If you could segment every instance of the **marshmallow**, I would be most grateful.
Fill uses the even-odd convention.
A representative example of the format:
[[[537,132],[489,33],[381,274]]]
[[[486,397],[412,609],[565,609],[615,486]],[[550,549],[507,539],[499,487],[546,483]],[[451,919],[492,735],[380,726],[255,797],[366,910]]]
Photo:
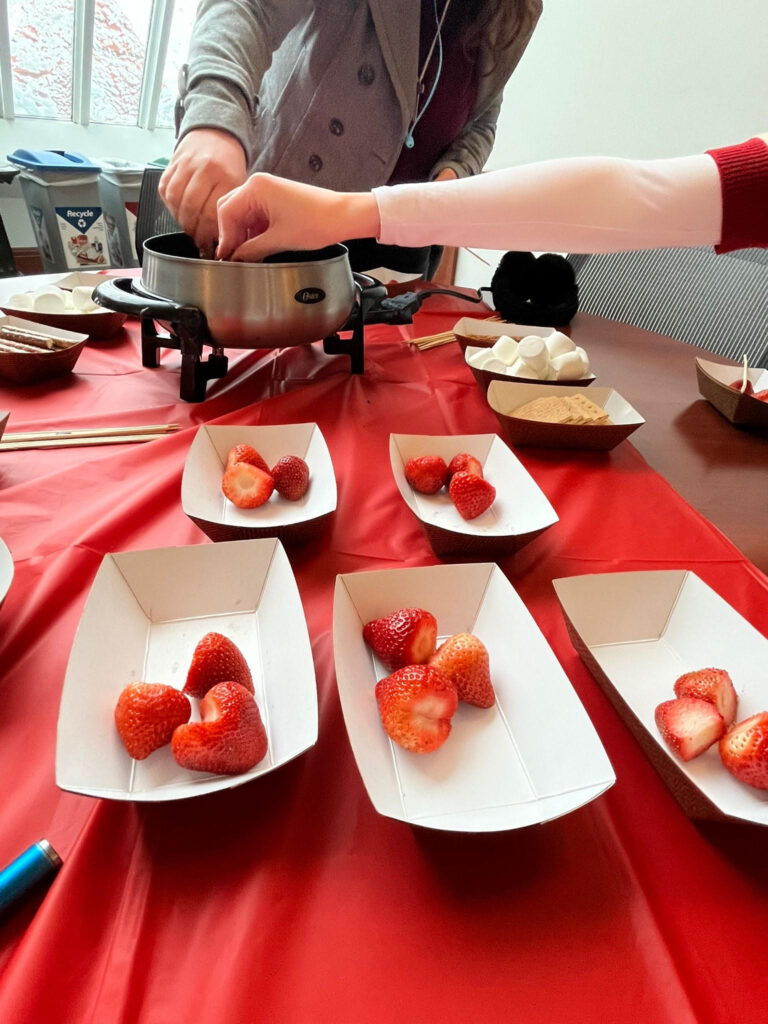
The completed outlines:
[[[72,291],[72,301],[74,308],[84,312],[89,312],[99,308],[92,298],[93,290],[93,286],[77,286]]]
[[[564,354],[567,352],[574,351],[576,347],[572,340],[566,335],[559,331],[555,331],[544,340],[551,359]]]
[[[588,374],[590,370],[590,361],[588,356],[585,350],[581,347],[577,347],[575,351],[581,358],[584,365],[584,375]]]
[[[9,297],[4,304],[11,308],[25,310],[31,310],[33,306],[32,296],[28,293],[16,293]]]
[[[509,372],[509,366],[496,358],[493,357],[484,364],[483,369],[487,371],[501,374],[505,374]]]
[[[479,369],[485,369],[488,362],[495,361],[495,356],[490,348],[478,348],[473,351],[467,350],[466,361],[469,365]]]
[[[66,310],[66,302],[60,289],[54,288],[46,288],[34,293],[32,301],[32,307],[35,312],[54,313],[64,313]]]
[[[507,371],[509,375],[531,380],[537,380],[541,379],[538,372],[523,361],[522,358],[518,358]]]
[[[557,380],[574,380],[583,378],[588,372],[589,365],[588,360],[583,359],[578,349],[571,352],[567,352],[552,359],[551,364],[555,372]]]
[[[506,365],[510,366],[514,363],[518,356],[518,343],[512,338],[506,335],[501,335],[493,345],[491,350],[498,359]]]
[[[549,354],[543,338],[533,335],[525,337],[521,340],[518,346],[518,354],[525,364],[531,368],[536,370],[539,375],[545,372],[549,364]]]

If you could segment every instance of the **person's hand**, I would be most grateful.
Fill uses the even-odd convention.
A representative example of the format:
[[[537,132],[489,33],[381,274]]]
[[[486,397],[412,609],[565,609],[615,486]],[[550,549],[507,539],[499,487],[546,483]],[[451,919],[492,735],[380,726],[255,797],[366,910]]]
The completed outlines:
[[[247,173],[245,152],[239,142],[231,135],[225,132],[211,129],[196,129],[185,136],[178,145],[168,166],[161,177],[158,189],[160,196],[185,233],[193,238],[200,248],[214,248],[217,236],[217,203],[220,197],[245,181]]]
[[[437,181],[458,180],[458,175],[453,168],[447,167],[441,170],[435,177],[433,180]]]
[[[377,235],[380,229],[378,209],[374,196],[369,193],[339,193],[262,173],[255,173],[243,184],[218,201],[219,244],[216,258],[255,263],[275,252],[300,249],[318,249],[340,240]]]

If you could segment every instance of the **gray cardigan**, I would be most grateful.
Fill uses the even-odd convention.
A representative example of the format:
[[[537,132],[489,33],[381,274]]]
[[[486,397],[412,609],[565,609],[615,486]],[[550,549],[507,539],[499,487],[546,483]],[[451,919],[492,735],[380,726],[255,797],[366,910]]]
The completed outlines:
[[[251,171],[264,170],[297,180],[345,191],[365,190],[387,182],[396,163],[416,107],[417,91],[420,4],[415,0],[201,0],[192,36],[188,63],[182,71],[177,116],[178,138],[197,128],[224,129],[243,145]],[[492,148],[504,86],[523,53],[541,11],[541,0],[527,0],[529,12],[528,28],[502,54],[496,67],[487,49],[482,51],[478,93],[471,119],[431,172],[430,178],[449,166],[461,177],[480,172]],[[502,5],[491,31],[496,32],[504,14]]]

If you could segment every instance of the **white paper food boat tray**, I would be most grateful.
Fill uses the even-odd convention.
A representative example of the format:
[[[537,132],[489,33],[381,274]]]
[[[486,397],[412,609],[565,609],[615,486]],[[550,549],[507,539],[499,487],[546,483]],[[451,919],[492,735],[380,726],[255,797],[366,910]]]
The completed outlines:
[[[391,434],[390,439],[390,460],[393,474],[402,498],[420,522],[436,554],[455,553],[478,557],[482,552],[497,557],[514,552],[559,520],[558,516],[543,492],[507,445],[495,434],[455,435],[419,435]],[[484,476],[496,489],[496,497],[490,508],[476,519],[465,521],[457,511],[445,487],[433,495],[419,493],[412,488],[405,476],[404,465],[410,458],[427,454],[440,455],[448,464],[453,456],[463,452],[473,455],[482,463]]]
[[[690,570],[667,570],[582,575],[553,581],[574,645],[688,815],[697,818],[732,818],[768,825],[768,793],[742,784],[729,774],[720,761],[716,744],[691,762],[682,762],[667,747],[655,726],[654,711],[660,702],[674,698],[673,684],[682,673],[706,667],[724,668],[730,674],[739,699],[737,717],[739,721],[768,708],[768,641],[722,598]]]
[[[185,798],[239,785],[282,765],[313,745],[317,737],[317,693],[311,649],[299,593],[285,552],[278,540],[252,540],[111,554],[104,557],[89,594],[69,658],[61,701],[57,733],[56,782],[61,788],[91,796],[138,801],[158,801]],[[146,760],[133,761],[125,750],[114,726],[114,708],[122,688],[134,681],[161,682],[182,689],[196,642],[209,631],[221,632],[237,643],[252,671],[256,697],[270,744],[265,759],[250,771],[234,777],[191,772],[177,765],[168,746],[152,753]],[[193,701],[193,720],[200,717]]]
[[[476,832],[514,829],[560,817],[596,798],[613,784],[615,777],[600,740],[554,654],[512,586],[496,564],[476,563],[358,573],[337,576],[334,607],[334,648],[338,688],[348,734],[363,781],[377,812],[399,820],[436,829]],[[449,739],[436,752],[424,755],[414,754],[391,742],[380,722],[374,691],[376,680],[388,674],[361,637],[364,623],[398,608],[420,606],[435,614],[440,638],[462,631],[473,631],[488,648],[497,704],[489,710],[460,704]]]
[[[267,426],[204,425],[199,428],[191,445],[184,468],[181,491],[183,511],[215,541],[277,536],[284,542],[309,540],[313,537],[336,509],[337,491],[335,475],[329,451],[321,431],[314,422]],[[253,445],[271,468],[283,455],[296,455],[305,460],[310,470],[309,488],[301,500],[289,501],[275,492],[264,505],[253,509],[240,509],[226,499],[221,488],[227,454],[232,447],[243,443]]]

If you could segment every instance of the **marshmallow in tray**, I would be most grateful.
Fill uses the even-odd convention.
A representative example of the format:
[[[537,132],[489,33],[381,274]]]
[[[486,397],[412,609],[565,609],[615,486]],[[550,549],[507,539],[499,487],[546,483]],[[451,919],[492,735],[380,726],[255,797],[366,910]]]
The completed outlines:
[[[87,313],[99,311],[100,307],[92,300],[93,286],[78,286],[71,291],[52,285],[33,291],[16,293],[12,295],[5,301],[4,305],[15,310],[26,310],[50,314]]]
[[[568,336],[556,330],[547,336],[529,335],[517,342],[506,335],[501,335],[492,347],[479,349],[467,358],[468,363],[476,368],[531,380],[574,380],[583,378],[589,373],[590,365],[585,350],[576,346]]]
[[[40,289],[32,294],[32,310],[36,312],[49,313],[63,313],[72,308],[71,297],[61,289],[54,287]]]
[[[590,366],[588,358],[584,349],[576,347],[573,351],[564,353],[552,359],[551,364],[554,378],[558,380],[574,380],[581,379],[589,373]]]
[[[78,310],[84,312],[90,312],[98,310],[101,308],[94,302],[92,297],[94,289],[93,286],[78,286],[73,289],[71,294],[74,307]]]
[[[558,331],[553,331],[545,340],[546,346],[551,360],[552,359],[568,352],[573,352],[576,348],[574,342],[565,333]]]
[[[31,310],[33,307],[33,293],[17,293],[8,297],[5,304],[13,309],[26,310]]]
[[[492,347],[480,348],[468,358],[468,362],[477,368],[502,373],[507,372],[508,368],[513,365],[518,356],[518,342],[509,336],[501,335]]]

